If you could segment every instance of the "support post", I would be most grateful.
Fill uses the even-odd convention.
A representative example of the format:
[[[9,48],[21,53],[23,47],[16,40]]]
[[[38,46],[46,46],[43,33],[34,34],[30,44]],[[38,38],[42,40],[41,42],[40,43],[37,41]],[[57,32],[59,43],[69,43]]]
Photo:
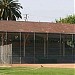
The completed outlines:
[[[34,64],[35,62],[35,31],[34,33]]]
[[[1,61],[3,65],[4,63],[3,64],[4,57],[3,51],[4,51],[3,45],[4,45],[3,32],[2,34],[2,42],[1,53]]]
[[[5,40],[6,44],[6,47],[5,45],[6,49],[4,50],[6,50],[4,54],[6,54],[4,56],[6,61],[5,62],[5,63],[9,63],[9,57],[8,53],[9,55],[8,50],[7,39],[7,31],[6,34]]]
[[[44,36],[44,58],[46,55],[46,41]]]
[[[25,56],[25,33],[24,35],[24,58]]]
[[[12,43],[11,46],[11,66],[12,64],[12,57],[13,59],[12,54]]]
[[[61,32],[60,35],[60,54],[59,54],[61,57]]]
[[[21,63],[21,31],[20,33],[20,65]]]
[[[65,37],[63,37],[63,56],[65,56]]]
[[[47,59],[48,57],[48,32],[47,34]]]
[[[73,52],[73,47],[74,41],[73,43],[74,39],[74,35],[72,33],[72,57],[73,55],[74,50]]]

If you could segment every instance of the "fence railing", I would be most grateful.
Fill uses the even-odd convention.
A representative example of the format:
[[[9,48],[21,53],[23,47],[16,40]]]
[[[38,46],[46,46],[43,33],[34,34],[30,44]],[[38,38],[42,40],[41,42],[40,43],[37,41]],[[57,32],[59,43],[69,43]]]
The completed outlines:
[[[24,56],[26,57],[22,56],[15,55],[11,56],[13,55],[8,55],[6,59],[3,55],[0,55],[0,64],[21,64],[30,63],[28,64],[33,63],[74,63],[75,61],[75,57],[74,59],[75,55],[64,55],[66,56],[58,55],[48,55],[48,58],[47,56],[45,57],[42,55],[35,55],[35,58],[33,55],[29,56]]]

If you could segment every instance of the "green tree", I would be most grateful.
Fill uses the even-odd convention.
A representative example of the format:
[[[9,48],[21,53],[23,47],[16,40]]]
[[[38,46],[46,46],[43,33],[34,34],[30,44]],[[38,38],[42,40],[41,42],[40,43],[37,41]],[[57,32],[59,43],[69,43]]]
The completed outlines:
[[[75,15],[70,15],[64,18],[60,18],[59,20],[56,20],[56,23],[66,23],[75,24]]]
[[[22,18],[20,10],[20,8],[22,8],[21,4],[19,3],[15,0],[0,0],[0,20],[15,20],[16,22],[16,19]]]

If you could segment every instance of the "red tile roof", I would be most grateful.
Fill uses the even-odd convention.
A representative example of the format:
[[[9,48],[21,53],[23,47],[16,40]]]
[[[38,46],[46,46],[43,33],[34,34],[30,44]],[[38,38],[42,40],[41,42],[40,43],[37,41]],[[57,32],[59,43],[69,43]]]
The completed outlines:
[[[75,35],[75,24],[68,24],[56,23],[42,22],[27,22],[13,21],[0,21],[0,31],[11,32],[35,32],[48,33],[64,33],[69,34],[74,33]]]

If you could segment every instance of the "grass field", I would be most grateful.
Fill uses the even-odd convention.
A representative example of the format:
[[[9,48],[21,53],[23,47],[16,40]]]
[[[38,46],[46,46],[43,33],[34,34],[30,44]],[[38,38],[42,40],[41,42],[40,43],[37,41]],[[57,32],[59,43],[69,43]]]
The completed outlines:
[[[59,68],[50,68],[40,67],[36,68],[28,67],[14,67],[16,68],[12,67],[6,68],[2,67],[4,68],[0,68],[0,75],[75,75],[75,69],[68,68],[70,69],[62,68],[63,69]]]

